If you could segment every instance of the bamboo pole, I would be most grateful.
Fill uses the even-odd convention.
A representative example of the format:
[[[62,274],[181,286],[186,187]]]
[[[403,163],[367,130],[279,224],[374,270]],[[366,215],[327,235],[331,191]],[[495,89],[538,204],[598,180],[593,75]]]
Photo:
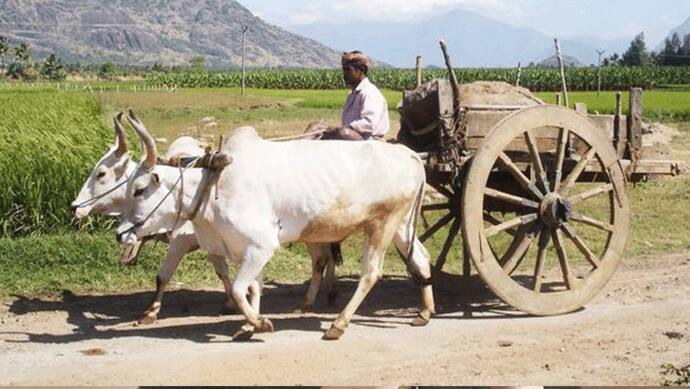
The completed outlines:
[[[422,68],[421,70],[422,62],[422,57],[419,55],[417,55],[416,60],[416,87],[418,87],[421,85],[422,75]]]
[[[569,105],[565,76],[564,71],[564,66],[558,39],[554,39],[558,61],[559,63],[562,88],[563,97],[565,106],[568,107]]]
[[[520,86],[521,71],[522,71],[521,63],[519,62],[518,61],[517,72],[517,76],[515,86],[518,87]]]

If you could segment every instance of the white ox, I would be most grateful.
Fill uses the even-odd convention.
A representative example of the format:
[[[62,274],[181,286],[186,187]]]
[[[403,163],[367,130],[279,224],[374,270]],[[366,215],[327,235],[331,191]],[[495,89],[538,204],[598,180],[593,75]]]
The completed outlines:
[[[121,113],[114,118],[115,136],[115,146],[111,147],[96,164],[71,206],[76,218],[81,219],[92,213],[119,217],[125,204],[127,180],[134,175],[137,165],[131,158],[129,153],[126,132],[121,125]],[[200,248],[191,222],[186,222],[168,230],[161,230],[158,237],[169,244],[168,251],[156,277],[156,291],[152,302],[138,321],[142,324],[154,323],[160,311],[166,287],[184,256]],[[307,295],[298,309],[302,311],[310,309],[313,305],[320,285],[322,275],[326,266],[326,286],[329,304],[336,298],[334,264],[329,245],[321,245],[310,250],[314,269]],[[204,154],[204,149],[200,142],[190,137],[181,137],[172,142],[163,159],[174,166],[180,158],[200,156]],[[235,305],[231,294],[227,263],[224,257],[210,254],[209,258],[226,291],[227,299],[225,305],[225,310],[235,310]],[[143,240],[138,240],[132,244],[130,250],[137,251]],[[260,291],[252,290],[252,295],[260,296]]]
[[[431,274],[427,251],[415,236],[414,225],[421,203],[425,179],[423,164],[416,154],[404,146],[375,141],[354,142],[305,140],[288,142],[272,142],[261,139],[252,127],[236,129],[225,141],[221,151],[234,160],[218,174],[215,190],[206,190],[213,174],[208,169],[189,169],[183,172],[174,168],[156,165],[156,145],[144,126],[130,111],[129,119],[145,145],[146,155],[127,187],[128,208],[117,231],[120,242],[131,243],[142,237],[173,228],[178,220],[191,218],[200,246],[210,253],[230,258],[239,264],[239,271],[232,285],[232,296],[248,322],[233,336],[237,339],[249,338],[254,332],[271,332],[274,326],[267,318],[260,316],[254,304],[249,304],[246,295],[248,289],[260,276],[263,268],[282,243],[305,242],[310,246],[326,242],[342,241],[358,229],[364,232],[364,248],[361,279],[352,298],[324,335],[324,339],[337,339],[343,334],[357,308],[382,274],[383,259],[391,239],[406,263],[409,272],[420,285],[422,305],[413,325],[426,325],[435,309],[430,281]]]

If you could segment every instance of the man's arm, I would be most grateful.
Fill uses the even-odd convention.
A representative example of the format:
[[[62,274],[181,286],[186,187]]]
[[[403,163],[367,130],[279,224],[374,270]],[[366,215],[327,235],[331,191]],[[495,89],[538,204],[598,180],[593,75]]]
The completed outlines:
[[[382,95],[373,93],[362,96],[363,100],[361,116],[362,118],[352,122],[347,126],[366,137],[371,136],[373,132],[374,122],[379,119],[385,106]]]

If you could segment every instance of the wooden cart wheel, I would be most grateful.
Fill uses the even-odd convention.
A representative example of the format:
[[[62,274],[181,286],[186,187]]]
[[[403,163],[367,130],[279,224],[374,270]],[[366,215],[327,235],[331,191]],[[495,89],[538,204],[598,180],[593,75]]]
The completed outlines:
[[[475,154],[465,180],[462,227],[467,249],[479,274],[493,292],[506,303],[522,311],[539,315],[550,315],[570,312],[581,307],[595,295],[611,277],[622,256],[629,227],[629,208],[623,172],[611,143],[602,130],[587,118],[567,108],[555,106],[538,106],[524,109],[509,115],[491,129]],[[506,231],[516,228],[526,233],[527,239],[520,238],[517,247]],[[513,180],[511,184],[501,183],[502,190],[496,189],[498,173]],[[485,213],[493,214],[499,223],[486,223]],[[500,214],[493,212],[497,204],[504,204]],[[533,180],[528,177],[527,171],[533,171]]]
[[[431,185],[442,198],[434,203],[423,205],[421,215],[424,226],[419,236],[421,242],[425,244],[430,253],[434,272],[444,272],[448,275],[461,275],[467,277],[471,275],[470,258],[463,245],[463,240],[460,232],[461,228],[461,192],[458,188],[454,188],[450,185],[437,185]],[[528,230],[523,228],[507,229],[507,232],[513,239],[509,248],[503,255],[511,255],[525,239],[529,239]],[[484,218],[489,223],[498,224],[501,222],[488,213],[484,213]],[[435,216],[430,222],[425,215],[431,212]],[[439,283],[438,287],[445,287]],[[456,289],[454,286],[447,289]],[[451,259],[448,264],[449,256]]]

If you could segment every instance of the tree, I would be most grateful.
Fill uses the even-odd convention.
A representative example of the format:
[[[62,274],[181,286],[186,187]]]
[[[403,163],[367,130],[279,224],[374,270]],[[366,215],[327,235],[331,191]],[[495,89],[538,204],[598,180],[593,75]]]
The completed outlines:
[[[622,65],[631,66],[642,66],[651,64],[651,59],[649,53],[646,48],[646,45],[644,41],[644,31],[636,36],[631,43],[627,51],[623,54],[621,62]]]
[[[30,56],[28,43],[22,42],[18,46],[14,48],[14,52],[15,60],[26,67],[28,67],[30,60]]]
[[[65,79],[66,75],[62,61],[55,56],[54,54],[50,54],[46,59],[43,64],[41,68],[41,74],[43,78],[54,81],[60,81]]]
[[[191,70],[196,71],[202,71],[206,70],[206,61],[205,57],[201,56],[195,56],[190,59]]]
[[[612,66],[619,65],[621,60],[619,54],[615,53],[613,53],[607,58],[606,58],[602,61],[602,65],[605,66]]]
[[[7,37],[1,36],[0,37],[0,74],[3,74],[5,70],[5,57],[8,52],[10,48]]]
[[[108,62],[99,66],[98,73],[98,77],[105,80],[110,80],[116,77],[117,75],[117,67],[114,63]]]
[[[166,71],[165,67],[158,62],[156,62],[152,65],[151,70],[151,71],[156,72],[164,72]]]
[[[690,65],[690,34],[686,34],[684,37],[682,46],[680,52],[682,55],[682,57],[680,57],[681,63],[684,65]]]

